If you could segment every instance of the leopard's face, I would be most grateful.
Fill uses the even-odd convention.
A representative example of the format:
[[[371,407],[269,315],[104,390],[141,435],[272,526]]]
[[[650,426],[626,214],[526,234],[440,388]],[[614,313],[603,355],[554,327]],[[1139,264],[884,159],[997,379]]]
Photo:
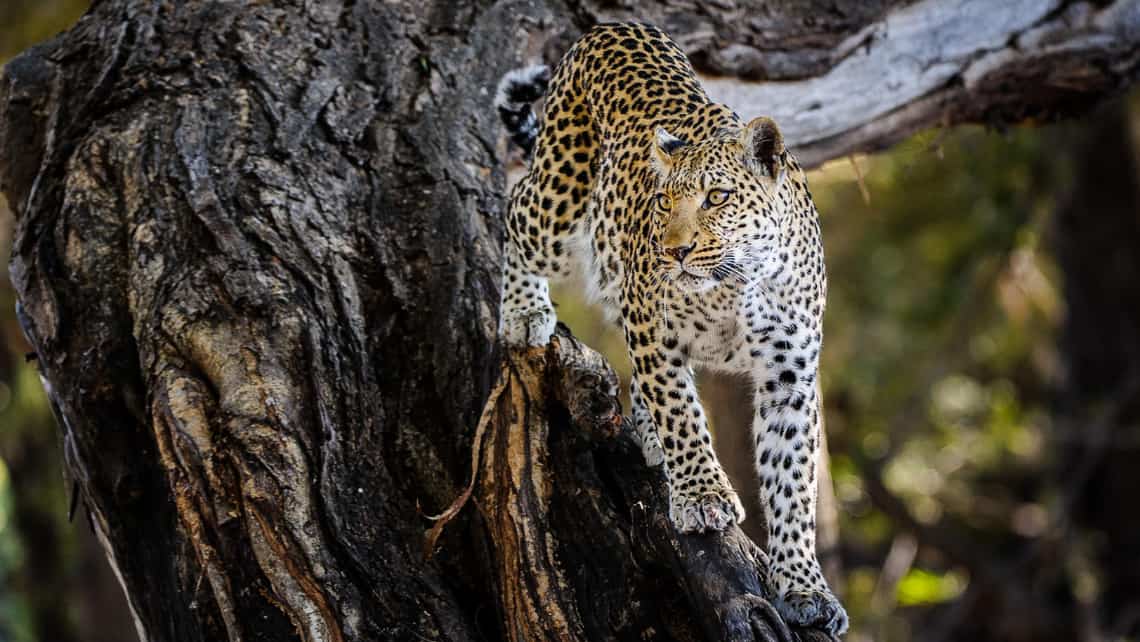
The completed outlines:
[[[757,155],[754,141],[747,137],[758,135],[751,124],[739,132],[728,132],[709,140],[693,143],[670,139],[656,141],[658,179],[657,188],[647,204],[653,211],[655,263],[659,279],[673,283],[676,288],[686,293],[700,293],[718,286],[741,287],[763,276],[779,250],[781,222],[786,218],[790,204],[807,202],[787,193],[802,181],[787,181],[787,156],[773,127],[763,134],[774,134],[778,149],[770,149],[768,155]]]

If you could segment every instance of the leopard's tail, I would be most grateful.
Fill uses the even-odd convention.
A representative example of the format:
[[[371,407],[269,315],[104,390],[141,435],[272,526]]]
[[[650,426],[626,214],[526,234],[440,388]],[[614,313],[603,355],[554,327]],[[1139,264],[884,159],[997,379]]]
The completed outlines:
[[[512,141],[525,151],[527,156],[531,156],[539,130],[539,123],[531,105],[545,94],[550,78],[550,70],[544,65],[533,65],[513,70],[504,75],[498,86],[494,102],[501,118],[508,130]]]

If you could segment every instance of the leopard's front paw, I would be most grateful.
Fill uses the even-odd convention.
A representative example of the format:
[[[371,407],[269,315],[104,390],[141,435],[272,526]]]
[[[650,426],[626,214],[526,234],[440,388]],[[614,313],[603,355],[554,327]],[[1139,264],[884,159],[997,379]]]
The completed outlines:
[[[670,502],[670,518],[676,529],[686,533],[724,530],[733,524],[742,522],[745,517],[744,509],[736,493],[731,488],[726,487],[718,489],[710,489],[672,494]]]
[[[553,309],[537,309],[516,313],[509,313],[505,310],[500,332],[506,343],[513,347],[526,347],[543,346],[548,343],[555,330],[557,319]]]
[[[774,603],[779,613],[788,624],[797,626],[820,629],[834,636],[839,636],[845,633],[848,627],[848,617],[844,608],[836,597],[827,590],[796,590],[787,592]]]

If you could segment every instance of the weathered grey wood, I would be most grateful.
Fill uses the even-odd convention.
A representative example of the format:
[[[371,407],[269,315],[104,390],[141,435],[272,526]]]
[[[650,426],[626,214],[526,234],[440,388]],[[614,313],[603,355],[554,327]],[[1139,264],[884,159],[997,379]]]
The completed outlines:
[[[711,97],[731,105],[744,116],[770,115],[780,123],[787,141],[802,161],[811,166],[851,152],[879,150],[924,127],[971,122],[1006,124],[1030,118],[1046,120],[1079,112],[1134,82],[1140,70],[1140,1],[1122,0],[1100,5],[1058,0],[924,0],[896,9],[839,43],[834,50],[836,63],[822,75],[788,82],[744,83],[732,78],[705,78]]]

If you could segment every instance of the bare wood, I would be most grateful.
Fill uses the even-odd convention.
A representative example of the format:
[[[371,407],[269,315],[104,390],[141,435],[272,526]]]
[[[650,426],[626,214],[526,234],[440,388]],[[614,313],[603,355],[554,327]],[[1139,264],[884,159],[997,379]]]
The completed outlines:
[[[1015,0],[1007,2],[927,0],[896,10],[839,46],[849,53],[823,76],[785,83],[741,84],[713,78],[707,82],[713,96],[749,114],[769,113],[780,122],[790,144],[804,162],[812,166],[854,151],[877,151],[924,127],[972,122],[995,124],[1015,123],[1032,118],[1046,121],[1086,110],[1107,95],[1130,85],[1140,72],[1140,8],[1135,0],[1119,0],[1099,9],[1088,3],[1064,3],[1053,0]]]

